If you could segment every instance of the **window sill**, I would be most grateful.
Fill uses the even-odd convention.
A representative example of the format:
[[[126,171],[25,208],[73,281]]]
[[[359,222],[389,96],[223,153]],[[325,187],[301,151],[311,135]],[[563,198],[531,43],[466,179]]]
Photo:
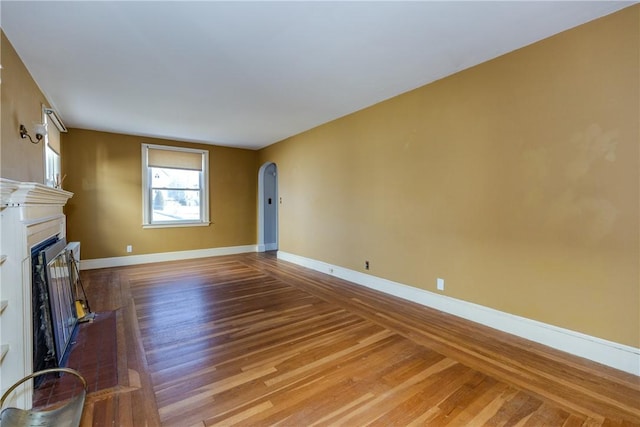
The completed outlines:
[[[193,222],[171,223],[149,224],[143,224],[142,227],[143,229],[164,228],[188,227],[197,227],[208,226],[212,223],[208,221],[204,222]]]

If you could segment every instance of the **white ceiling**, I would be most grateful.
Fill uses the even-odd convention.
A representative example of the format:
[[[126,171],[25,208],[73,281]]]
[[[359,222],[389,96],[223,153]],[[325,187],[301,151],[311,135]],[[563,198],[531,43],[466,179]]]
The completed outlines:
[[[635,2],[588,1],[472,2],[435,1],[347,2],[198,1],[194,2],[128,1],[1,1],[0,6],[0,25],[44,94],[69,127],[258,149],[298,133],[630,5]]]

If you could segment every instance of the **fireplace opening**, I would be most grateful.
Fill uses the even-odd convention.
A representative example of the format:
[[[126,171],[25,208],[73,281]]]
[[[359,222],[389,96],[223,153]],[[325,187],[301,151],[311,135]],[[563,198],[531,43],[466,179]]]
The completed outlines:
[[[63,366],[66,360],[71,341],[76,331],[77,323],[77,316],[72,284],[71,252],[66,249],[67,244],[65,238],[52,237],[35,246],[31,251],[32,263],[33,367],[34,372],[44,369]],[[33,385],[38,388],[42,380]]]

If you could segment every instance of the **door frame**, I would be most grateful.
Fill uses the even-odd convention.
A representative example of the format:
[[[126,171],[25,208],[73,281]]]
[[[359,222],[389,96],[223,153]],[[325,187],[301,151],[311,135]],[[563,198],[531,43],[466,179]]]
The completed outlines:
[[[278,185],[278,170],[277,165],[273,162],[266,162],[260,167],[258,175],[258,244],[257,248],[258,252],[264,252],[267,250],[277,250],[279,243],[279,208]],[[267,248],[265,241],[265,213],[264,209],[265,197],[265,177],[267,169],[270,165],[274,165],[276,174],[275,177],[275,194],[274,198],[275,210],[275,232],[274,234],[276,239],[275,248]]]

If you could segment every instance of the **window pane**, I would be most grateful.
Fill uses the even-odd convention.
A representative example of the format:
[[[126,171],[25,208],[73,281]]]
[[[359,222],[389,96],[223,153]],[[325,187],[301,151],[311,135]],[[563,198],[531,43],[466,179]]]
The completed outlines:
[[[199,190],[160,190],[154,189],[152,192],[152,222],[180,221],[191,220],[200,220],[200,194]]]
[[[151,186],[153,188],[174,188],[199,189],[200,183],[200,171],[152,167],[151,170],[152,175]]]
[[[59,155],[47,145],[45,150],[46,156],[46,169],[45,173],[46,177],[46,185],[53,187],[56,185],[60,185],[60,155]]]

